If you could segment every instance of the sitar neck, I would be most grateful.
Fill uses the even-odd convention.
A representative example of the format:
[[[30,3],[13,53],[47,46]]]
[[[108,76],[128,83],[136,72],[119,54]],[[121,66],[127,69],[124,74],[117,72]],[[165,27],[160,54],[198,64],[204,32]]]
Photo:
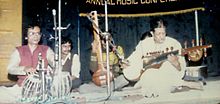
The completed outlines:
[[[211,48],[213,46],[211,44],[209,45],[196,46],[188,48],[182,49],[181,55],[184,55],[189,54],[187,53],[195,50],[198,50],[207,48]]]
[[[96,47],[95,51],[97,56],[98,65],[99,67],[103,67],[103,64],[102,51],[101,41],[99,40],[101,40],[99,34],[100,32],[98,27],[100,26],[98,24],[97,11],[92,11],[89,15],[90,17],[88,18],[90,18],[92,22],[93,28],[94,41],[92,42],[94,42],[93,45],[97,45],[94,47]]]
[[[182,56],[183,56],[191,52],[196,50],[200,50],[206,48],[210,48],[213,46],[211,45],[205,45],[201,46],[195,46],[190,48],[182,49],[181,51],[177,50],[164,53],[161,54],[157,56],[150,60],[148,60],[150,61],[143,66],[145,67],[146,65],[146,68],[150,66],[152,64],[156,62],[159,63],[157,62],[161,62],[167,59],[167,57],[169,54],[178,55],[178,54]],[[181,53],[181,54],[178,53],[182,52]]]

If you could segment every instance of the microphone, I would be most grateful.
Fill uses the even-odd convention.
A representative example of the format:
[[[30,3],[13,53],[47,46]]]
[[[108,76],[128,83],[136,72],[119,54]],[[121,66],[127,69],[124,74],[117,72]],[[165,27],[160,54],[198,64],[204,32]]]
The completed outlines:
[[[56,13],[56,10],[54,9],[53,8],[52,13],[55,17]]]
[[[57,30],[56,17],[56,10],[54,9],[53,8],[52,13],[54,21],[54,28],[52,29]],[[56,32],[55,33],[56,35]]]

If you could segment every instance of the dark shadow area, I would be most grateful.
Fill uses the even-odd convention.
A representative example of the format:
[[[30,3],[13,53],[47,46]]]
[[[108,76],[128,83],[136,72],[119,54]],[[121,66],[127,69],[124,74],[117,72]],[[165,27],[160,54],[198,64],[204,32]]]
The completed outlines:
[[[11,81],[17,81],[18,79],[16,75],[8,74],[8,79]]]

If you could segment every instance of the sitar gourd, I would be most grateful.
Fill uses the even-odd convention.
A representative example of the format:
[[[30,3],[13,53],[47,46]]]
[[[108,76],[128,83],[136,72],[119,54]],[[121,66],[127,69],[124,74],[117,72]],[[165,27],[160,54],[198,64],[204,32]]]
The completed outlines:
[[[205,58],[207,56],[206,49],[207,48],[200,48],[196,50],[192,50],[191,48],[191,51],[188,51],[188,52],[187,55],[189,61],[191,61],[195,62],[200,60],[203,56],[203,53]],[[201,47],[204,47],[208,45],[202,46],[202,45],[203,41],[201,37],[200,42],[200,46],[196,46],[195,45],[195,40],[193,39],[191,43],[192,43],[192,47],[196,48],[197,47],[197,48],[203,46]],[[184,43],[185,49],[187,49],[187,48],[187,42]],[[212,47],[210,44],[208,48]],[[190,48],[188,49],[189,50]]]

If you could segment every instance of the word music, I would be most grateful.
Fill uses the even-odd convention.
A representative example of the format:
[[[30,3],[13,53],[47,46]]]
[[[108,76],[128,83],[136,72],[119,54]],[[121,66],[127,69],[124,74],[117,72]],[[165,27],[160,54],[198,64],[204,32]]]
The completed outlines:
[[[152,4],[161,3],[174,2],[181,1],[179,0],[107,0],[108,5],[129,5],[144,4]],[[99,5],[104,5],[105,1],[106,0],[86,0],[86,4]]]

